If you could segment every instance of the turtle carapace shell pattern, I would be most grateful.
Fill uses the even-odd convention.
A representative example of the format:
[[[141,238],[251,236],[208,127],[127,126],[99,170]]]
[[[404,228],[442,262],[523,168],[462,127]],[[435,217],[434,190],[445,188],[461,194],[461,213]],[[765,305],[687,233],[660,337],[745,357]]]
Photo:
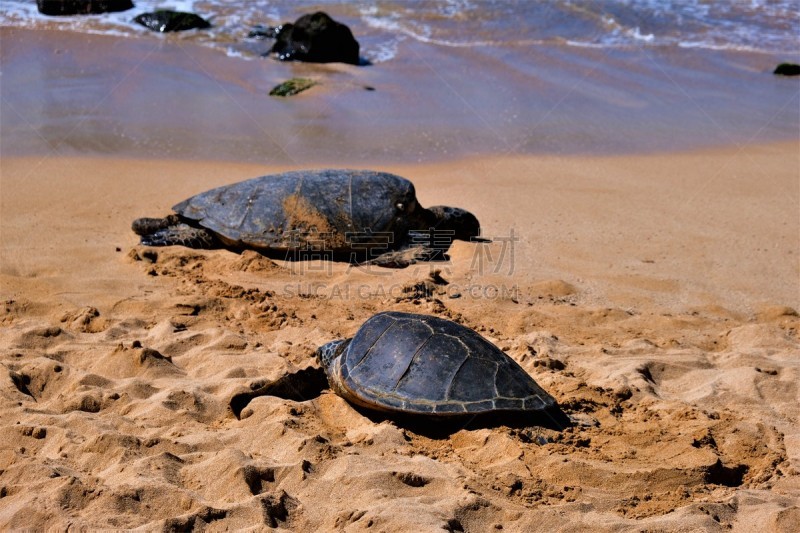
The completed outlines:
[[[382,312],[368,319],[349,342],[345,341],[334,358],[322,357],[331,386],[341,395],[355,404],[372,409],[405,413],[447,416],[484,413],[494,411],[547,411],[557,407],[555,400],[546,392],[514,361],[491,343],[469,328],[438,317],[397,312]]]
[[[174,206],[174,212],[214,232],[228,245],[243,245],[257,248],[278,250],[304,248],[311,243],[318,244],[323,241],[327,250],[348,250],[352,245],[348,240],[348,235],[369,234],[373,232],[390,232],[393,237],[389,244],[396,246],[405,238],[410,229],[423,229],[428,221],[422,217],[424,211],[417,203],[413,184],[408,180],[388,173],[352,170],[320,170],[316,171],[296,171],[261,177],[213,189],[192,197]]]

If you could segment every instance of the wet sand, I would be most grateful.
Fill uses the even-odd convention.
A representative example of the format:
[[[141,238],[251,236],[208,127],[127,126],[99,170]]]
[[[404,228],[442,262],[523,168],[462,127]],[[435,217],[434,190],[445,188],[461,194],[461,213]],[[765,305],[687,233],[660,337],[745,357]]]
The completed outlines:
[[[269,59],[244,60],[198,45],[182,35],[133,38],[0,28],[3,93],[0,111],[3,117],[2,155],[114,156],[131,158],[208,159],[279,165],[361,165],[379,163],[432,162],[477,155],[598,154],[654,153],[708,147],[796,140],[800,125],[799,80],[772,76],[771,71],[779,61],[800,61],[795,57],[758,53],[654,48],[608,50],[552,45],[524,47],[440,47],[409,40],[402,43],[394,59],[371,66],[288,64]],[[266,96],[275,85],[295,76],[310,78],[320,83],[305,93],[286,99]]]
[[[592,157],[531,156],[462,158],[431,164],[369,165],[413,179],[422,205],[453,204],[473,210],[493,244],[456,243],[450,261],[394,271],[315,261],[296,263],[269,260],[254,253],[141,247],[128,227],[135,217],[164,215],[172,204],[207,188],[297,166],[41,155],[2,158],[0,297],[3,303],[0,361],[0,522],[1,528],[281,528],[294,531],[686,530],[789,531],[800,521],[800,434],[797,423],[800,310],[798,153],[796,142],[638,156]],[[388,309],[426,313],[455,319],[485,335],[523,366],[580,424],[561,432],[536,427],[465,429],[438,436],[360,413],[330,391],[316,392],[302,402],[267,396],[253,398],[236,417],[229,406],[233,397],[315,363],[311,355],[319,344],[353,334],[372,313]],[[433,269],[448,283],[432,282]]]

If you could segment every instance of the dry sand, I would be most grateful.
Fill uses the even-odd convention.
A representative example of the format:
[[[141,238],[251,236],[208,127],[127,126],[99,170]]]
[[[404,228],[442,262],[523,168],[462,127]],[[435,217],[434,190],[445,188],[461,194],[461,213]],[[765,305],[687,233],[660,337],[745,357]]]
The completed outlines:
[[[800,160],[796,143],[664,155],[597,158],[524,157],[452,161],[434,165],[377,167],[412,178],[423,206],[444,203],[468,208],[479,217],[493,245],[457,243],[448,262],[393,271],[320,262],[278,263],[252,253],[140,247],[129,226],[134,217],[164,215],[171,205],[206,188],[289,168],[220,163],[48,158],[2,160],[0,404],[0,528],[282,529],[300,531],[742,530],[793,530],[800,521],[800,431],[798,427]],[[580,423],[560,433],[537,427],[466,429],[444,436],[425,435],[387,420],[367,418],[329,391],[301,402],[266,396],[253,398],[236,418],[229,407],[233,396],[310,365],[317,345],[355,332],[366,317],[385,309],[423,312],[455,319],[488,337],[517,361]],[[449,284],[430,282],[433,267]]]

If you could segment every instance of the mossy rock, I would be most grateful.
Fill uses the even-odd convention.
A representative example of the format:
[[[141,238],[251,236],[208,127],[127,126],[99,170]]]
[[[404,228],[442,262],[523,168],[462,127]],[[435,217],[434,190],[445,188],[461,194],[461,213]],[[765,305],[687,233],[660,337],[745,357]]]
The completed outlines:
[[[307,78],[292,78],[274,87],[269,94],[271,96],[278,96],[282,97],[293,96],[310,88],[318,84],[315,81]]]

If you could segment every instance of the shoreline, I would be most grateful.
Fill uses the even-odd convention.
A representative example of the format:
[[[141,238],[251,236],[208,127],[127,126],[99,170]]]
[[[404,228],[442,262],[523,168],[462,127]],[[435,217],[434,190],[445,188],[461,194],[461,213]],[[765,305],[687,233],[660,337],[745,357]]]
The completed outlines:
[[[795,79],[779,79],[768,72],[780,58],[766,54],[685,50],[604,50],[546,46],[531,48],[450,49],[418,42],[403,42],[394,61],[366,67],[303,64],[232,58],[219,51],[164,36],[128,38],[5,27],[2,31],[4,133],[0,151],[4,156],[55,153],[65,156],[107,156],[170,159],[206,159],[257,162],[279,165],[318,163],[434,162],[473,155],[632,155],[794,140],[800,127]],[[266,96],[272,87],[292,77],[309,77],[321,83],[301,95],[284,99]]]

